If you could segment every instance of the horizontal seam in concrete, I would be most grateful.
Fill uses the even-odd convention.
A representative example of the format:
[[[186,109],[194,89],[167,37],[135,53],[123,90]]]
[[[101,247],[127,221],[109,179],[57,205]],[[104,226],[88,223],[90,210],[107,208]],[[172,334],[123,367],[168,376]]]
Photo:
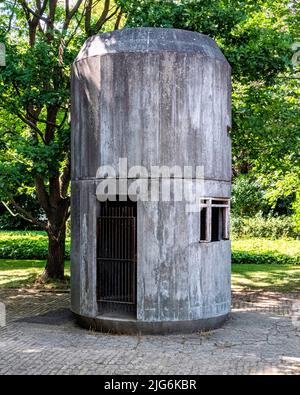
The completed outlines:
[[[151,180],[159,180],[163,179],[172,180],[178,179],[176,180],[192,180],[207,181],[211,181],[222,182],[231,184],[231,180],[213,179],[198,178],[192,177],[192,178],[172,177],[122,177],[116,177],[96,178],[90,178],[92,177],[85,178],[81,177],[83,178],[73,179],[70,181],[77,181],[75,182],[82,181],[98,181],[110,179],[123,180]]]
[[[183,51],[160,50],[155,49],[151,50],[142,50],[138,51],[138,50],[133,51],[127,50],[116,52],[110,52],[102,54],[98,54],[84,57],[74,61],[73,64],[74,65],[78,63],[87,59],[92,59],[90,58],[109,56],[121,54],[125,54],[140,53],[145,54],[152,53],[156,54],[169,53],[175,54],[173,53],[184,54],[197,55],[203,58],[213,59],[213,60],[217,61],[226,65],[231,69],[231,65],[229,63],[226,59],[223,59],[223,60],[219,58],[214,56],[202,55],[198,52],[190,51]]]

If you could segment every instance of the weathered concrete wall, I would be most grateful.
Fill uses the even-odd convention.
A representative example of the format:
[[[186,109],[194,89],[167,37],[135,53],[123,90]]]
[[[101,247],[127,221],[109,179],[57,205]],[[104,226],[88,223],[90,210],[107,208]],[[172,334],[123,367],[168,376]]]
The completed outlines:
[[[148,321],[194,320],[218,316],[227,314],[230,309],[230,268],[231,254],[230,241],[224,241],[208,243],[199,243],[200,233],[200,215],[196,213],[185,213],[185,202],[139,202],[138,209],[138,309],[138,319]]]
[[[73,150],[77,157],[73,159],[73,179],[87,179],[94,178],[99,165],[111,164],[117,167],[119,158],[124,157],[128,158],[128,166],[141,165],[148,167],[152,165],[205,166],[205,178],[211,179],[231,181],[231,142],[226,130],[231,124],[230,85],[230,66],[213,40],[201,34],[172,29],[126,29],[121,31],[100,35],[88,41],[73,66],[73,144],[78,148]]]
[[[72,309],[75,313],[88,317],[97,317],[96,288],[96,222],[98,206],[96,195],[96,173],[99,165],[113,165],[117,170],[119,158],[128,158],[128,168],[135,165],[152,166],[193,166],[195,176],[195,166],[204,166],[205,183],[202,196],[230,198],[231,172],[231,144],[227,129],[231,126],[230,66],[213,40],[201,34],[171,29],[145,29],[128,29],[96,36],[87,41],[74,64],[72,75]],[[199,243],[200,232],[199,213],[186,214],[184,202],[138,202],[138,281],[137,320],[147,322],[200,320],[225,315],[230,311],[230,241]]]

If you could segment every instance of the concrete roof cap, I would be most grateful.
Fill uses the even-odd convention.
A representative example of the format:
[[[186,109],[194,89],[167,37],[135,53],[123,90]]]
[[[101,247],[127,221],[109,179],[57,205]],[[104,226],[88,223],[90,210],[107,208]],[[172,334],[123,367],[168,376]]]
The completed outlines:
[[[143,52],[141,53],[158,52],[175,52],[199,54],[205,57],[211,57],[227,63],[227,61],[220,49],[213,39],[203,34],[180,29],[160,28],[136,28],[132,29],[127,28],[97,35],[92,36],[85,42],[76,59],[75,62],[94,56],[102,56],[107,54],[118,53]]]

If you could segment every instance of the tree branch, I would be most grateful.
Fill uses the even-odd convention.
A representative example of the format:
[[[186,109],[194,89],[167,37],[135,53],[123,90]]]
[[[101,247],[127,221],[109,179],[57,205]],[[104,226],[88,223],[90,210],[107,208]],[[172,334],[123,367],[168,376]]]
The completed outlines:
[[[42,16],[43,13],[45,9],[47,4],[47,0],[45,1],[41,10],[40,11],[39,9],[40,13],[38,13],[30,8],[28,4],[27,4],[25,0],[21,1],[21,6],[22,4],[23,8],[27,15],[31,15],[30,14],[38,19],[42,20],[47,23],[49,22],[49,19]]]
[[[42,207],[46,213],[47,214],[49,213],[50,207],[49,196],[46,190],[44,182],[42,177],[38,174],[35,177],[35,185],[38,199]]]
[[[40,118],[34,116],[33,114],[28,111],[28,114],[34,121],[46,124],[59,129],[60,125],[56,125],[58,124],[42,119],[38,119]]]
[[[66,0],[66,16],[65,21],[63,26],[63,30],[67,30],[68,27],[70,22],[75,14],[76,14],[83,1],[84,0],[77,0],[76,4],[74,6],[71,10],[70,12],[69,7],[69,2],[70,1]]]
[[[65,198],[67,195],[69,185],[71,176],[71,157],[70,150],[69,150],[65,166],[60,177],[60,193],[61,197]]]
[[[11,203],[17,211],[19,213],[13,213],[5,202],[1,201],[4,206],[9,212],[9,213],[15,217],[19,215],[21,217],[25,220],[30,222],[37,226],[42,228],[45,230],[47,229],[46,224],[42,222],[37,220],[33,215],[26,210],[21,207],[13,198],[9,198]]]
[[[87,0],[87,2],[85,8],[85,31],[87,35],[90,35],[91,27],[91,23],[92,5],[92,0]]]
[[[122,10],[121,9],[117,17],[116,22],[114,26],[114,30],[118,30],[119,29],[123,14]]]
[[[59,174],[55,174],[55,175],[50,177],[49,180],[49,200],[51,208],[55,208],[56,209],[61,199],[60,190],[60,181]]]
[[[7,33],[9,33],[11,29],[13,17],[15,13],[15,8],[17,1],[18,0],[15,0],[13,5],[11,14],[9,20],[8,26],[6,32]]]
[[[20,113],[16,111],[16,115],[26,124],[31,128],[39,135],[42,140],[44,144],[46,144],[45,137],[44,139],[43,133],[34,123],[29,120],[24,116]]]
[[[49,15],[47,19],[47,30],[49,38],[50,39],[52,40],[53,33],[49,33],[51,32],[49,31],[54,29],[55,16],[57,5],[58,0],[50,0],[49,3]]]
[[[47,107],[46,125],[45,136],[45,144],[47,144],[47,145],[53,140],[55,132],[56,125],[55,122],[58,112],[59,109],[60,108],[55,105],[53,107],[53,105]]]
[[[99,19],[96,23],[94,28],[93,30],[95,33],[99,31],[104,23],[105,23],[106,19],[110,9],[110,0],[105,0],[104,8],[102,14]]]
[[[103,24],[110,20],[112,17],[116,15],[119,10],[119,7],[117,7],[114,12],[110,15],[104,20]],[[102,26],[101,26],[99,30],[100,30]]]

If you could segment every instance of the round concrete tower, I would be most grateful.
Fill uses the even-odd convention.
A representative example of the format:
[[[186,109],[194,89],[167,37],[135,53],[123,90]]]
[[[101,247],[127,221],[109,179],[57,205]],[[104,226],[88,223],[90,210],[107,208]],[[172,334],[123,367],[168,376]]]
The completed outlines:
[[[230,311],[230,274],[231,252],[229,236],[229,213],[231,186],[231,144],[229,133],[231,122],[231,71],[228,63],[214,40],[202,34],[175,29],[141,28],[120,30],[95,36],[87,40],[74,63],[72,71],[72,254],[71,258],[72,310],[82,325],[101,330],[129,333],[159,333],[202,330],[214,328],[222,324]]]

